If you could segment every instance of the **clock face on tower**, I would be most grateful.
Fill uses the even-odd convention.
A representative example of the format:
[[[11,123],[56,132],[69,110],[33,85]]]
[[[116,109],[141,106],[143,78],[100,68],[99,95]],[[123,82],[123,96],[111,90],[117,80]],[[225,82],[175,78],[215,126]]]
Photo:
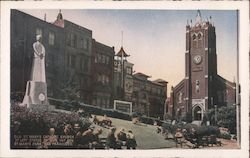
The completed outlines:
[[[200,64],[202,61],[202,57],[199,55],[195,55],[193,59],[193,62],[196,64]]]

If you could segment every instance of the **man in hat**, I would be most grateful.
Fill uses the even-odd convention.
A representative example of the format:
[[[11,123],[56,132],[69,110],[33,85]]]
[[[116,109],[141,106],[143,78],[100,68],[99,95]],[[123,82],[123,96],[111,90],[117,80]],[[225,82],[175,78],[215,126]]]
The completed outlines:
[[[137,143],[135,139],[135,137],[132,131],[133,130],[129,130],[127,134],[127,137],[126,141],[127,139],[126,145],[127,143],[127,149],[132,149],[130,148],[135,149],[136,149]]]
[[[79,146],[79,145],[81,141],[81,134],[80,127],[78,123],[75,123],[73,128],[74,132],[73,130],[74,134],[75,137],[74,138],[74,146]]]
[[[103,134],[102,133],[102,129],[101,128],[97,128],[93,133],[92,139],[91,142],[91,148],[94,149],[104,149],[104,147],[101,143],[99,137],[99,135]]]
[[[108,133],[106,144],[108,148],[111,148],[116,149],[117,144],[115,134],[116,129],[117,128],[113,127],[109,130],[111,131]]]
[[[183,135],[180,128],[177,128],[175,135],[176,144],[176,148],[179,143],[181,146],[182,149],[182,144],[183,140],[181,139],[183,139]]]

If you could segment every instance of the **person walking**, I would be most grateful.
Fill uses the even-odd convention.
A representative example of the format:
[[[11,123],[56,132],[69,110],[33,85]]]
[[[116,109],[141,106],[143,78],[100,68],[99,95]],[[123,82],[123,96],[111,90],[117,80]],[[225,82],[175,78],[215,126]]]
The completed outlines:
[[[137,143],[135,139],[135,137],[131,130],[129,130],[127,134],[127,140],[126,145],[127,143],[127,149],[136,149]]]
[[[116,149],[116,145],[117,147],[116,143],[116,139],[115,134],[116,128],[114,127],[113,126],[108,134],[106,144],[108,149],[111,148]]]

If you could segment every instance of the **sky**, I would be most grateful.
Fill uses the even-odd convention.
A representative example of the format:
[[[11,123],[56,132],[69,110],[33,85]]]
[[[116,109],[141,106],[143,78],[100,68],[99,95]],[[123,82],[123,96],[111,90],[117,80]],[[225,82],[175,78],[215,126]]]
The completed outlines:
[[[114,46],[117,54],[122,44],[126,53],[131,56],[127,58],[129,62],[134,63],[134,71],[143,73],[151,76],[150,80],[154,80],[160,78],[169,82],[168,87],[169,88],[176,85],[184,78],[185,68],[185,36],[187,20],[192,20],[193,24],[198,10],[114,10],[106,9],[98,10],[94,9],[88,10],[82,10],[76,9],[72,10],[68,9],[61,10],[64,19],[75,23],[88,29],[92,30],[93,38],[100,42],[109,46]],[[217,47],[216,51],[217,53],[218,74],[230,81],[233,81],[236,76],[236,63],[237,47],[236,43],[237,39],[237,15],[235,10],[201,10],[202,20],[207,20],[211,16],[216,29]],[[59,10],[50,9],[42,10],[20,10],[43,20],[46,13],[46,21],[51,22],[55,21]],[[123,32],[123,45],[122,43],[122,30]]]

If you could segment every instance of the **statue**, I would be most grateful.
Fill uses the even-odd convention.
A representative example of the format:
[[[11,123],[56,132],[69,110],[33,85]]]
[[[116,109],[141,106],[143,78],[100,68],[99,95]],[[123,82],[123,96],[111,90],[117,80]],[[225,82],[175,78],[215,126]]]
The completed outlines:
[[[34,54],[32,69],[31,74],[31,80],[34,81],[42,82],[46,82],[45,71],[45,49],[43,45],[42,45],[40,41],[41,41],[41,35],[37,35],[36,38],[37,41],[33,44]]]
[[[181,91],[179,94],[179,103],[182,103],[182,95],[183,95]]]
[[[199,93],[200,89],[200,84],[199,80],[196,80],[196,84],[195,87],[196,93]]]
[[[36,37],[36,41],[33,45],[34,53],[33,62],[32,66],[31,77],[29,81],[27,81],[26,90],[22,105],[24,105],[28,107],[29,108],[37,110],[47,110],[50,108],[47,97],[47,87],[45,71],[45,49],[41,42],[40,43],[42,35],[37,35]]]

